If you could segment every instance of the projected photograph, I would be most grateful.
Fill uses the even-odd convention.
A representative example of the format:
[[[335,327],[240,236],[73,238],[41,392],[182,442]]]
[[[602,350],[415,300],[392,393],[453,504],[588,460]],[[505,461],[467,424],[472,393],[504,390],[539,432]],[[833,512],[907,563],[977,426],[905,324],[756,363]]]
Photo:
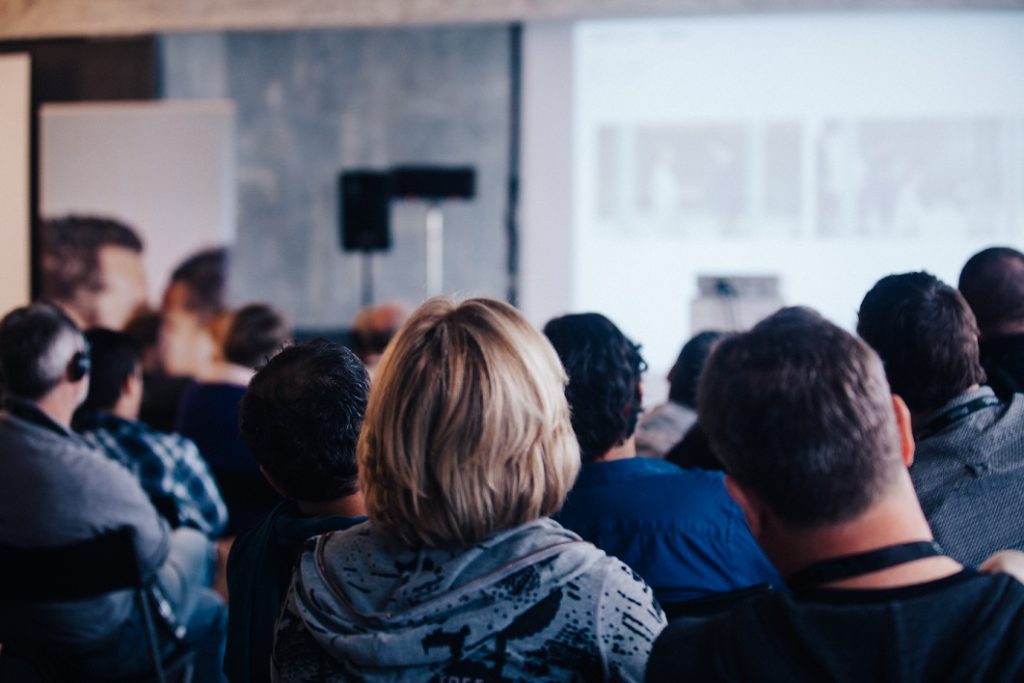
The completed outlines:
[[[597,216],[604,222],[614,224],[616,231],[628,233],[644,232],[681,237],[746,236],[792,232],[798,228],[801,208],[801,154],[802,128],[794,121],[753,126],[745,122],[681,125],[603,126],[597,130]]]
[[[1013,143],[1018,122],[993,118],[956,120],[926,119],[889,120],[825,121],[816,142],[817,172],[817,227],[820,235],[830,237],[997,237],[1009,229],[1010,216],[1004,207],[1015,203],[1013,176],[1024,168],[1019,145]]]

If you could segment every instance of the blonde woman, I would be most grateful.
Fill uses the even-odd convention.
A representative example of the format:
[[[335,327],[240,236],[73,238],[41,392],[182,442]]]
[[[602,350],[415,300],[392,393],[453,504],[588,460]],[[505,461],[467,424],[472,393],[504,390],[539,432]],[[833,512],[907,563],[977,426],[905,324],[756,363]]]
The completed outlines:
[[[358,463],[369,522],[312,540],[302,556],[277,628],[271,671],[276,681],[640,681],[654,638],[666,621],[649,588],[633,571],[547,518],[559,509],[576,476],[580,460],[564,393],[565,376],[551,345],[514,308],[493,300],[475,299],[459,304],[437,298],[422,305],[401,329],[385,353],[371,391],[358,449]]]

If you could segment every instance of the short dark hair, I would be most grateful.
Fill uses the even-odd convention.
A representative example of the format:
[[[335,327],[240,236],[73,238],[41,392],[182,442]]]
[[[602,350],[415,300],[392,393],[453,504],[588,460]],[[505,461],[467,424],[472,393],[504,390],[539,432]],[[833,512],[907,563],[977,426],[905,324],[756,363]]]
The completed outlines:
[[[543,331],[555,349],[569,378],[566,394],[570,408],[572,425],[580,445],[583,462],[590,462],[601,456],[633,435],[642,406],[640,379],[647,366],[640,353],[640,346],[632,342],[606,316],[596,313],[566,315],[549,321]]]
[[[753,489],[779,518],[795,527],[806,528],[853,520],[882,495],[903,463],[890,393],[879,358],[865,343],[806,308],[785,308],[756,325],[752,330],[722,340],[713,351],[704,370],[699,389],[700,420],[713,449],[731,476]]]
[[[222,246],[197,252],[178,265],[171,275],[171,283],[182,283],[186,289],[185,307],[189,310],[207,318],[217,315],[227,310],[227,288],[228,270],[230,262],[228,250]]]
[[[257,461],[291,498],[308,501],[331,500],[349,495],[357,491],[356,445],[367,402],[369,379],[363,364],[349,349],[323,339],[291,346],[270,360],[253,378],[240,404],[240,427],[243,438]]]
[[[68,371],[68,366],[78,349],[69,354],[62,352],[58,344],[62,337],[69,335],[81,337],[80,328],[57,306],[49,303],[39,302],[10,311],[0,322],[0,367],[5,391],[16,396],[31,400],[43,397],[59,384]]]
[[[43,221],[40,233],[41,272],[41,295],[43,299],[54,301],[73,301],[81,291],[99,292],[102,287],[99,265],[99,252],[102,247],[113,246],[140,253],[144,246],[136,232],[125,223],[106,217],[71,215]]]
[[[696,406],[698,382],[705,362],[713,347],[726,333],[718,331],[706,331],[693,336],[683,347],[669,374],[670,388],[668,397],[670,401],[692,407]]]
[[[224,343],[224,356],[230,362],[255,369],[266,362],[269,358],[279,351],[289,339],[291,334],[289,325],[282,315],[266,304],[247,304],[233,314]]]
[[[973,313],[960,293],[925,271],[886,276],[868,292],[860,306],[857,332],[882,358],[892,391],[902,397],[914,414],[922,414],[939,408],[972,386],[985,381],[985,374],[979,361],[978,330]]]
[[[987,336],[1001,334],[1003,326],[1024,324],[1024,253],[1008,247],[993,247],[984,250],[971,257],[964,266],[959,277],[958,288],[971,308],[976,318],[981,334]]]
[[[125,380],[134,373],[140,361],[140,353],[137,345],[130,335],[103,328],[92,328],[85,333],[85,337],[89,344],[91,361],[90,383],[88,396],[82,406],[83,409],[96,411],[109,410],[114,407],[120,398]]]

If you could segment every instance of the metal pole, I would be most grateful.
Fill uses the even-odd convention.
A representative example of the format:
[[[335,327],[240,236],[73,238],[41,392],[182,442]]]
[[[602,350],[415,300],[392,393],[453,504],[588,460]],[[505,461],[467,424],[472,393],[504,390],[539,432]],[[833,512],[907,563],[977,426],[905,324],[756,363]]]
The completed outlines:
[[[373,283],[372,260],[372,252],[365,249],[362,253],[362,306],[365,307],[373,304]]]
[[[444,220],[442,211],[438,204],[432,204],[427,208],[426,219],[426,292],[428,297],[439,295],[443,293],[443,238]]]

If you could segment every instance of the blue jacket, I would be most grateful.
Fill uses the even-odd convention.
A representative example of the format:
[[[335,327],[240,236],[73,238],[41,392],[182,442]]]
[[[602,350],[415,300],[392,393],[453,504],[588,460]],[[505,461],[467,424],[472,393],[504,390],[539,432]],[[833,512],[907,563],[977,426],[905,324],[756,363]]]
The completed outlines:
[[[656,597],[664,604],[681,602],[762,583],[781,586],[781,580],[752,537],[741,511],[724,488],[723,473],[700,470],[686,470],[659,459],[636,457],[627,459],[584,464],[578,479],[557,519],[563,525],[630,566],[654,589]]]

